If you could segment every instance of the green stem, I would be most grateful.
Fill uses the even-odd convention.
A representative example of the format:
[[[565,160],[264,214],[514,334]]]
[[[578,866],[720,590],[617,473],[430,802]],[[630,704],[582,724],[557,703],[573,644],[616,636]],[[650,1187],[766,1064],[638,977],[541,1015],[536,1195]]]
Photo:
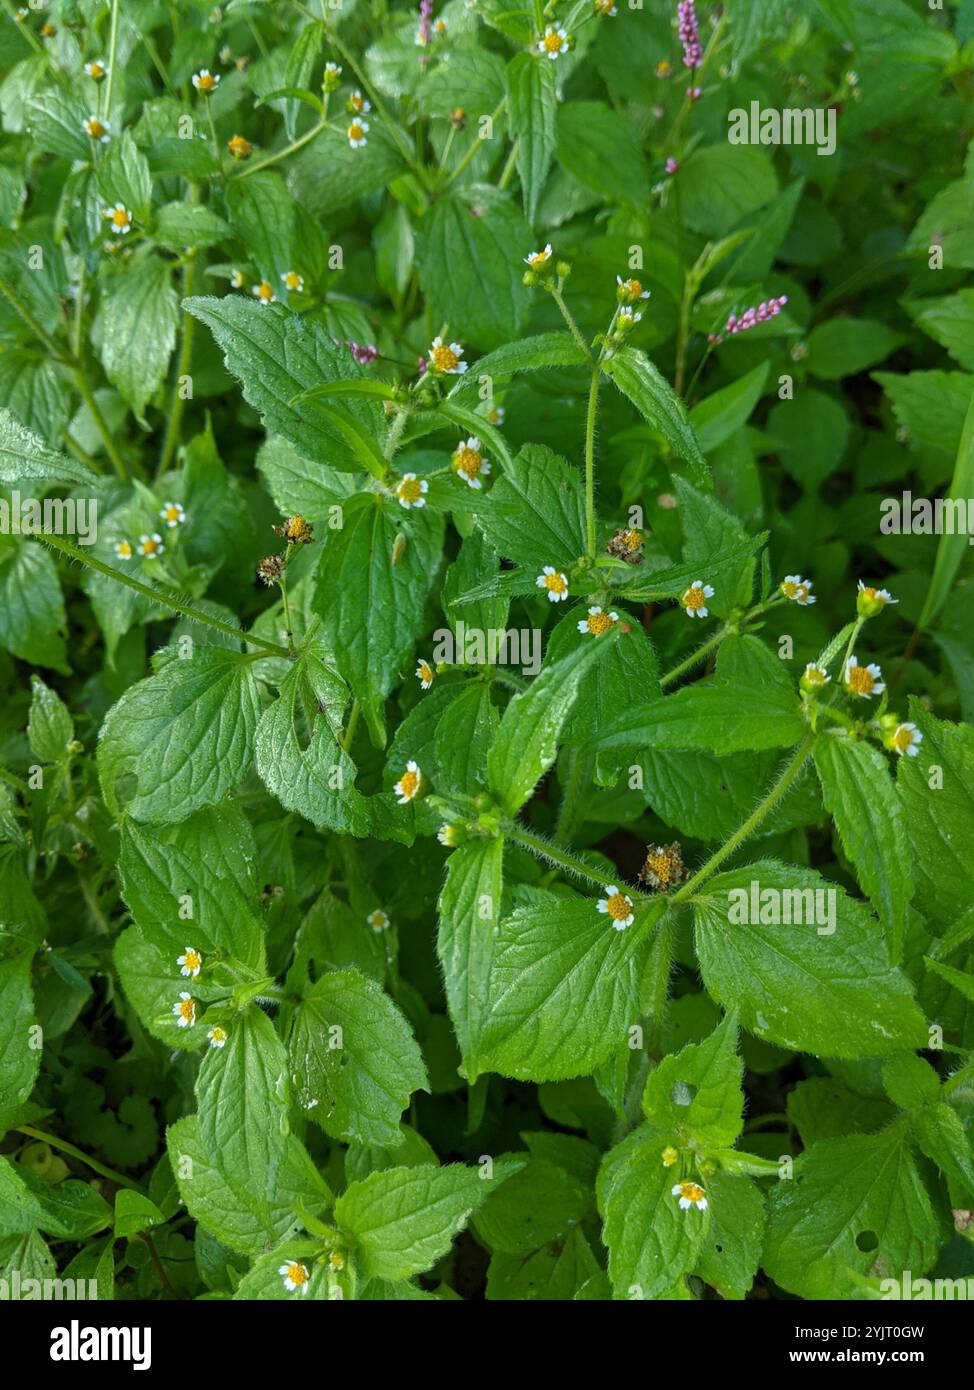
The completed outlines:
[[[369,98],[377,114],[383,121],[403,156],[406,163],[428,188],[430,184],[427,170],[418,164],[413,151],[379,95],[367,78],[348,49],[339,39],[333,29],[328,31],[328,39],[356,77],[362,90]]]
[[[37,338],[44,345],[55,360],[66,365],[69,360],[57,342],[44,328],[7,282],[0,278],[0,292]]]
[[[281,150],[252,165],[247,166],[231,178],[229,182],[237,182],[286,158],[313,140],[328,124],[326,120],[321,120],[306,133]]]
[[[471,143],[468,149],[455,168],[441,186],[444,190],[450,187],[464,171],[473,159],[481,146],[481,139],[478,135]],[[507,100],[506,96],[501,99],[490,118],[492,124],[498,119],[505,109]]]
[[[505,831],[509,840],[528,850],[537,857],[570,873],[586,879],[602,887],[618,886],[623,882],[619,875],[609,876],[586,861],[580,859],[551,841],[536,835],[516,824]],[[624,891],[635,900],[648,901],[647,896],[627,887]]]
[[[661,688],[672,683],[705,658],[728,636],[732,633],[733,629],[725,624],[705,643],[699,647],[675,667],[660,678]]]
[[[119,1185],[143,1194],[144,1190],[140,1184],[103,1164],[68,1142],[30,1125],[17,1126],[17,1132],[22,1133],[33,1139],[46,1143],[52,1148],[60,1150],[84,1164],[107,1179]]]
[[[83,366],[78,363],[73,374],[77,388],[87,406],[106,451],[118,477],[125,482],[129,481],[127,469],[87,379]]]
[[[570,841],[574,828],[580,796],[583,788],[590,779],[594,763],[594,756],[579,749],[569,749],[564,755],[567,765],[555,834],[556,842],[563,845]]]
[[[61,537],[50,533],[37,533],[33,538],[150,599],[201,624],[212,628],[243,642],[259,648],[266,653],[277,656],[290,656],[287,648],[236,628],[185,602],[170,595],[164,591],[145,584],[115,569],[93,556],[87,554]]]
[[[351,708],[346,728],[341,739],[341,745],[344,752],[348,755],[352,744],[361,713],[361,707],[359,701],[355,698]]]
[[[104,89],[105,102],[102,109],[103,113],[110,113],[114,82],[116,62],[119,0],[112,0],[108,62],[108,71]]]
[[[588,360],[592,361],[592,354],[574,318],[568,308],[559,289],[556,287],[551,290],[552,296],[562,315],[576,343],[585,355]]]
[[[507,186],[513,174],[515,167],[520,145],[520,138],[517,138],[513,143],[499,179],[497,185],[500,190],[504,190]]]
[[[794,755],[758,806],[739,828],[724,844],[691,878],[673,897],[672,902],[677,903],[692,898],[695,892],[745,840],[750,837],[788,790],[800,772],[808,757],[815,739],[814,733],[809,730]]]
[[[182,337],[166,431],[156,476],[157,481],[169,468],[179,445],[181,425],[185,406],[185,401],[181,388],[181,381],[190,374],[196,319],[190,314],[184,312],[182,326]],[[198,264],[198,256],[193,256],[183,266],[183,298],[190,298],[195,292],[196,269]],[[190,185],[190,204],[199,203],[199,187],[195,182]]]
[[[649,965],[653,983],[650,1005],[650,1035],[646,1045],[646,1053],[653,1058],[660,1058],[663,1053],[663,1038],[674,950],[674,930],[672,914],[665,912],[659,924]]]
[[[598,394],[601,378],[601,360],[593,366],[587,408],[585,442],[585,496],[587,543],[589,559],[594,560],[596,553],[595,495],[595,472],[594,455]]]
[[[402,409],[397,412],[390,425],[383,451],[384,456],[387,461],[391,461],[397,449],[406,425],[408,412]]]

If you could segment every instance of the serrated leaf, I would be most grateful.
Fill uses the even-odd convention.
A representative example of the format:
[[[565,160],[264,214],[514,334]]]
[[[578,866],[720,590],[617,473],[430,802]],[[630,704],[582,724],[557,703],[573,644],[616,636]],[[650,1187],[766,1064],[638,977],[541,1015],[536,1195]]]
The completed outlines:
[[[437,942],[437,952],[444,974],[449,1011],[465,1067],[472,1083],[478,1074],[480,1040],[489,1009],[490,970],[495,948],[495,928],[500,915],[503,884],[504,840],[497,838],[472,841],[455,849],[448,862],[446,879],[438,904],[439,920]]]
[[[102,358],[106,374],[138,418],[143,416],[146,404],[160,386],[166,374],[178,326],[178,299],[171,283],[169,265],[157,258],[151,257],[109,280],[105,289]]]
[[[657,430],[685,463],[690,480],[700,487],[709,486],[710,472],[692,428],[684,404],[652,362],[638,349],[624,346],[606,360],[604,370],[623,394],[629,398],[643,417]]]

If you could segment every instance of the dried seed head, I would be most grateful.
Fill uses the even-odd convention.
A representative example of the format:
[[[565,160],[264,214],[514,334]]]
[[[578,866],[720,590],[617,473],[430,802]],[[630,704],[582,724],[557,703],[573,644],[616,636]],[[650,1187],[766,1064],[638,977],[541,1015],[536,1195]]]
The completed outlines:
[[[615,532],[606,547],[607,553],[629,564],[635,565],[641,563],[644,557],[644,544],[643,537],[640,531],[633,529],[620,529]]]
[[[657,891],[667,892],[688,877],[682,858],[681,846],[677,841],[668,846],[648,845],[645,863],[638,876],[638,881]]]
[[[270,555],[261,559],[257,567],[257,575],[265,585],[270,586],[280,581],[284,571],[284,564],[282,558],[277,555]]]

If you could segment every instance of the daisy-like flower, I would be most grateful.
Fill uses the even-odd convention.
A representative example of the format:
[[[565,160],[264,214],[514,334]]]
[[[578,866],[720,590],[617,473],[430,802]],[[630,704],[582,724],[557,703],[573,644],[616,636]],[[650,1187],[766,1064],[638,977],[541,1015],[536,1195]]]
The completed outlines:
[[[244,160],[249,158],[253,152],[253,144],[240,134],[236,134],[231,137],[227,144],[228,151],[235,160]]]
[[[552,566],[545,566],[541,574],[536,577],[536,586],[547,591],[549,602],[558,602],[567,600],[569,589],[567,576],[563,573],[558,571]]]
[[[402,805],[414,800],[418,795],[422,785],[423,777],[421,770],[415,760],[409,760],[399,781],[395,784],[393,789],[397,796],[398,803]]]
[[[433,30],[437,37],[444,37],[447,32],[447,27],[446,22],[441,18],[434,21]]]
[[[451,468],[473,489],[478,490],[482,489],[482,479],[490,474],[490,464],[482,453],[483,445],[479,438],[471,436],[460,444],[452,455]]]
[[[230,274],[230,283],[233,288],[238,290],[244,288],[246,283],[246,278],[245,273],[241,270],[236,268],[232,268]]]
[[[624,279],[617,275],[617,298],[620,302],[632,304],[640,300],[650,299],[650,291],[645,289],[640,280],[633,278]]]
[[[672,1146],[667,1146],[662,1152],[661,1159],[664,1167],[671,1167],[677,1162],[678,1156],[678,1151]]]
[[[57,35],[57,31],[56,26],[49,22],[45,22],[41,27],[39,31],[42,38],[51,38]]]
[[[617,14],[617,7],[613,0],[594,0],[594,9],[596,14],[605,17],[615,17]]]
[[[780,592],[789,600],[802,606],[806,606],[816,603],[816,598],[812,593],[813,581],[805,579],[798,575],[791,575],[785,577],[780,586]]]
[[[304,289],[304,281],[302,276],[296,271],[290,270],[281,274],[281,280],[288,292],[302,293]]]
[[[29,16],[29,12],[26,8],[20,7],[15,13],[14,17],[16,22],[23,23]]]
[[[380,909],[376,909],[367,915],[366,919],[366,924],[375,932],[381,932],[387,930],[390,925],[390,920],[386,913]]]
[[[577,629],[580,633],[589,634],[597,637],[609,630],[618,622],[618,614],[613,611],[607,612],[597,605],[588,608],[588,616],[577,623]]]
[[[918,757],[919,746],[923,739],[923,735],[914,722],[903,722],[898,725],[886,741],[886,746],[899,756]]]
[[[192,76],[192,83],[195,89],[205,96],[211,95],[217,88],[221,80],[219,75],[214,75],[204,68]]]
[[[323,88],[326,93],[334,91],[339,85],[342,74],[342,67],[330,61],[325,64],[323,79]]]
[[[549,242],[542,250],[530,253],[523,260],[531,269],[536,271],[544,269],[550,261],[553,253],[552,247]]]
[[[437,839],[441,845],[448,848],[453,847],[457,844],[457,834],[456,827],[450,824],[443,824],[437,832]]]
[[[420,658],[418,662],[415,674],[420,681],[422,690],[428,690],[432,685],[435,678],[435,672],[432,666],[427,660]]]
[[[202,954],[193,947],[186,946],[183,954],[177,957],[177,963],[180,967],[181,973],[184,977],[199,977],[202,965]]]
[[[705,1211],[709,1205],[703,1188],[693,1181],[684,1181],[672,1186],[671,1195],[679,1197],[679,1207],[684,1210],[695,1209],[701,1211]]]
[[[622,892],[615,886],[608,886],[606,897],[598,901],[597,908],[599,912],[610,917],[613,927],[618,931],[622,931],[634,921],[633,903],[630,897]]]
[[[132,213],[121,203],[116,203],[113,207],[107,208],[104,212],[104,217],[110,221],[112,233],[116,235],[126,234],[132,228]]]
[[[427,480],[417,478],[417,474],[409,472],[403,475],[396,489],[396,496],[400,505],[406,509],[419,508],[425,506],[425,496],[429,486]]]
[[[371,102],[364,97],[360,90],[356,90],[349,97],[346,103],[346,110],[353,115],[363,115],[367,113],[371,110]]]
[[[889,604],[895,604],[899,602],[885,589],[879,589],[866,585],[860,578],[858,582],[857,603],[857,612],[861,617],[870,618],[878,615]]]
[[[815,663],[808,663],[800,679],[800,687],[808,693],[822,689],[831,681],[831,677],[825,669]]]
[[[709,614],[706,601],[714,595],[714,588],[700,580],[695,580],[683,593],[680,599],[680,604],[684,609],[688,617],[708,618]]]
[[[298,1291],[304,1295],[308,1292],[310,1276],[308,1268],[302,1263],[290,1261],[281,1265],[277,1271],[282,1278],[285,1288],[289,1293]]]
[[[345,1256],[342,1252],[335,1250],[330,1253],[328,1259],[330,1268],[335,1272],[339,1272],[345,1268],[346,1262]]]
[[[552,62],[569,49],[569,38],[565,29],[548,25],[543,35],[538,41],[537,48],[539,52],[546,55]]]
[[[214,1048],[221,1049],[225,1046],[228,1039],[228,1031],[220,1025],[216,1025],[209,1030],[208,1035],[209,1045]]]
[[[367,143],[367,133],[369,130],[369,123],[362,119],[357,118],[350,123],[347,129],[347,136],[349,143],[352,148],[357,148],[364,147]]]
[[[664,80],[672,76],[673,70],[672,64],[668,60],[664,59],[656,64],[655,72],[656,78]]]
[[[193,1026],[196,1021],[196,1002],[188,992],[181,991],[177,1002],[173,1004],[172,1013],[177,1019],[177,1027],[186,1028]]]
[[[117,558],[126,561],[131,559],[134,554],[134,549],[131,543],[127,540],[121,540],[114,545],[114,552]]]
[[[141,534],[137,550],[140,556],[147,559],[155,559],[164,553],[165,549],[161,536],[157,533]]]
[[[885,690],[880,667],[876,663],[860,666],[855,655],[851,655],[845,665],[843,676],[843,680],[846,691],[857,698],[867,699],[880,694]]]
[[[271,284],[268,281],[264,280],[253,286],[251,292],[258,300],[260,304],[265,306],[277,302],[275,293]]]
[[[625,332],[630,330],[641,321],[642,315],[627,307],[620,309],[615,323],[617,328],[620,332]]]
[[[504,406],[494,406],[487,412],[487,418],[490,423],[497,426],[503,425],[506,417],[506,412]]]
[[[173,529],[186,521],[186,514],[182,505],[176,502],[166,501],[159,513],[160,518],[164,521],[169,529]]]
[[[97,116],[91,115],[82,122],[84,132],[94,141],[102,143],[108,143],[110,136],[110,126],[107,121],[103,121]]]
[[[466,372],[468,364],[462,360],[464,350],[457,342],[445,344],[441,337],[436,337],[431,344],[428,355],[428,370],[438,374],[462,374]]]

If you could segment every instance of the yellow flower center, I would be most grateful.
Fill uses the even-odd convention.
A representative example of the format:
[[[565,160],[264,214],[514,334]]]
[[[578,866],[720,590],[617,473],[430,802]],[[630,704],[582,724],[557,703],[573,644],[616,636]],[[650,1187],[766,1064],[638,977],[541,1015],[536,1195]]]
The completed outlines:
[[[348,128],[348,135],[351,140],[358,140],[364,137],[364,131],[362,125],[358,122],[353,121]]]
[[[607,902],[608,915],[615,921],[623,920],[629,916],[632,910],[630,900],[623,894],[618,892],[608,897]]]
[[[419,666],[420,676],[424,682],[430,682],[433,678],[433,673],[428,663],[422,661]]]
[[[671,1146],[667,1146],[662,1153],[662,1162],[665,1167],[670,1167],[677,1161],[678,1155],[677,1150]]]
[[[588,631],[595,636],[601,635],[614,626],[614,619],[605,611],[588,615],[587,620]]]
[[[152,555],[157,553],[159,548],[159,543],[153,539],[150,538],[143,542],[143,553],[147,555]]]
[[[178,521],[180,516],[179,509],[173,506],[165,508],[164,515],[164,519],[168,521]]]
[[[215,1043],[224,1043],[228,1035],[225,1029],[216,1025],[211,1031],[210,1036],[211,1040]]]
[[[105,70],[101,64],[97,63],[91,63],[89,69],[89,75],[94,79],[99,79],[105,75]]]
[[[560,53],[562,48],[563,41],[560,35],[554,31],[549,31],[544,35],[543,42],[545,51],[549,53]]]
[[[307,1271],[303,1265],[298,1263],[291,1263],[288,1267],[288,1276],[291,1282],[298,1286],[304,1285],[308,1280],[309,1276]]]
[[[704,1190],[697,1183],[690,1181],[680,1183],[680,1191],[681,1197],[695,1204],[700,1202],[705,1196]]]
[[[545,576],[545,584],[547,589],[552,592],[557,594],[561,594],[567,591],[567,583],[563,574],[559,573],[556,573]]]
[[[112,210],[111,219],[113,226],[120,228],[127,228],[130,223],[130,218],[127,210],[117,208]]]
[[[290,290],[296,290],[300,288],[302,283],[302,278],[297,272],[288,272],[285,277],[285,285]]]
[[[624,281],[623,286],[627,291],[631,298],[637,299],[643,294],[643,288],[641,282],[635,278]]]
[[[435,370],[443,372],[453,371],[458,365],[458,357],[451,347],[442,344],[433,348],[431,353],[433,366]]]
[[[641,533],[637,530],[628,530],[624,533],[623,542],[627,549],[631,551],[635,551],[639,549],[643,543]]]
[[[704,606],[706,602],[706,596],[703,588],[690,587],[685,592],[682,599],[682,605],[686,608],[694,611],[698,610]]]
[[[357,114],[361,114],[364,108],[364,100],[360,93],[356,93],[349,98],[348,105],[349,109]]]
[[[866,696],[871,694],[875,684],[873,674],[865,667],[856,665],[848,671],[846,682],[848,689],[857,695]]]
[[[908,750],[914,741],[914,733],[904,725],[900,725],[895,731],[891,741],[893,748],[902,754]]]
[[[241,158],[247,157],[252,151],[252,145],[247,139],[239,135],[234,135],[228,143],[228,147],[231,153],[234,157]]]
[[[197,85],[199,90],[209,92],[215,89],[216,82],[213,76],[207,72],[199,76]]]
[[[416,794],[421,780],[421,774],[408,768],[402,775],[400,782],[401,795],[411,800]]]
[[[399,483],[397,494],[400,499],[407,502],[414,503],[420,499],[422,495],[422,490],[420,480],[416,479],[405,479]]]
[[[192,1024],[195,1014],[195,1002],[193,998],[179,1001],[179,1012],[181,1017]]]
[[[92,118],[86,122],[88,134],[95,139],[99,139],[107,132],[101,121],[96,118]]]
[[[455,466],[457,471],[466,475],[475,477],[479,474],[482,464],[482,455],[476,450],[467,446],[462,446],[454,455]]]
[[[532,253],[529,258],[529,264],[532,269],[539,269],[546,265],[550,258],[550,253],[546,251]]]
[[[117,554],[121,557],[130,558],[133,552],[131,544],[127,542],[121,542],[117,547]]]
[[[186,950],[185,955],[184,964],[187,969],[192,971],[200,968],[201,964],[201,957],[198,952],[190,948]]]
[[[265,281],[260,283],[257,289],[257,297],[266,302],[270,300],[273,296],[273,287]]]
[[[672,65],[669,61],[664,59],[657,64],[656,73],[658,77],[664,77],[668,76],[672,69]]]

